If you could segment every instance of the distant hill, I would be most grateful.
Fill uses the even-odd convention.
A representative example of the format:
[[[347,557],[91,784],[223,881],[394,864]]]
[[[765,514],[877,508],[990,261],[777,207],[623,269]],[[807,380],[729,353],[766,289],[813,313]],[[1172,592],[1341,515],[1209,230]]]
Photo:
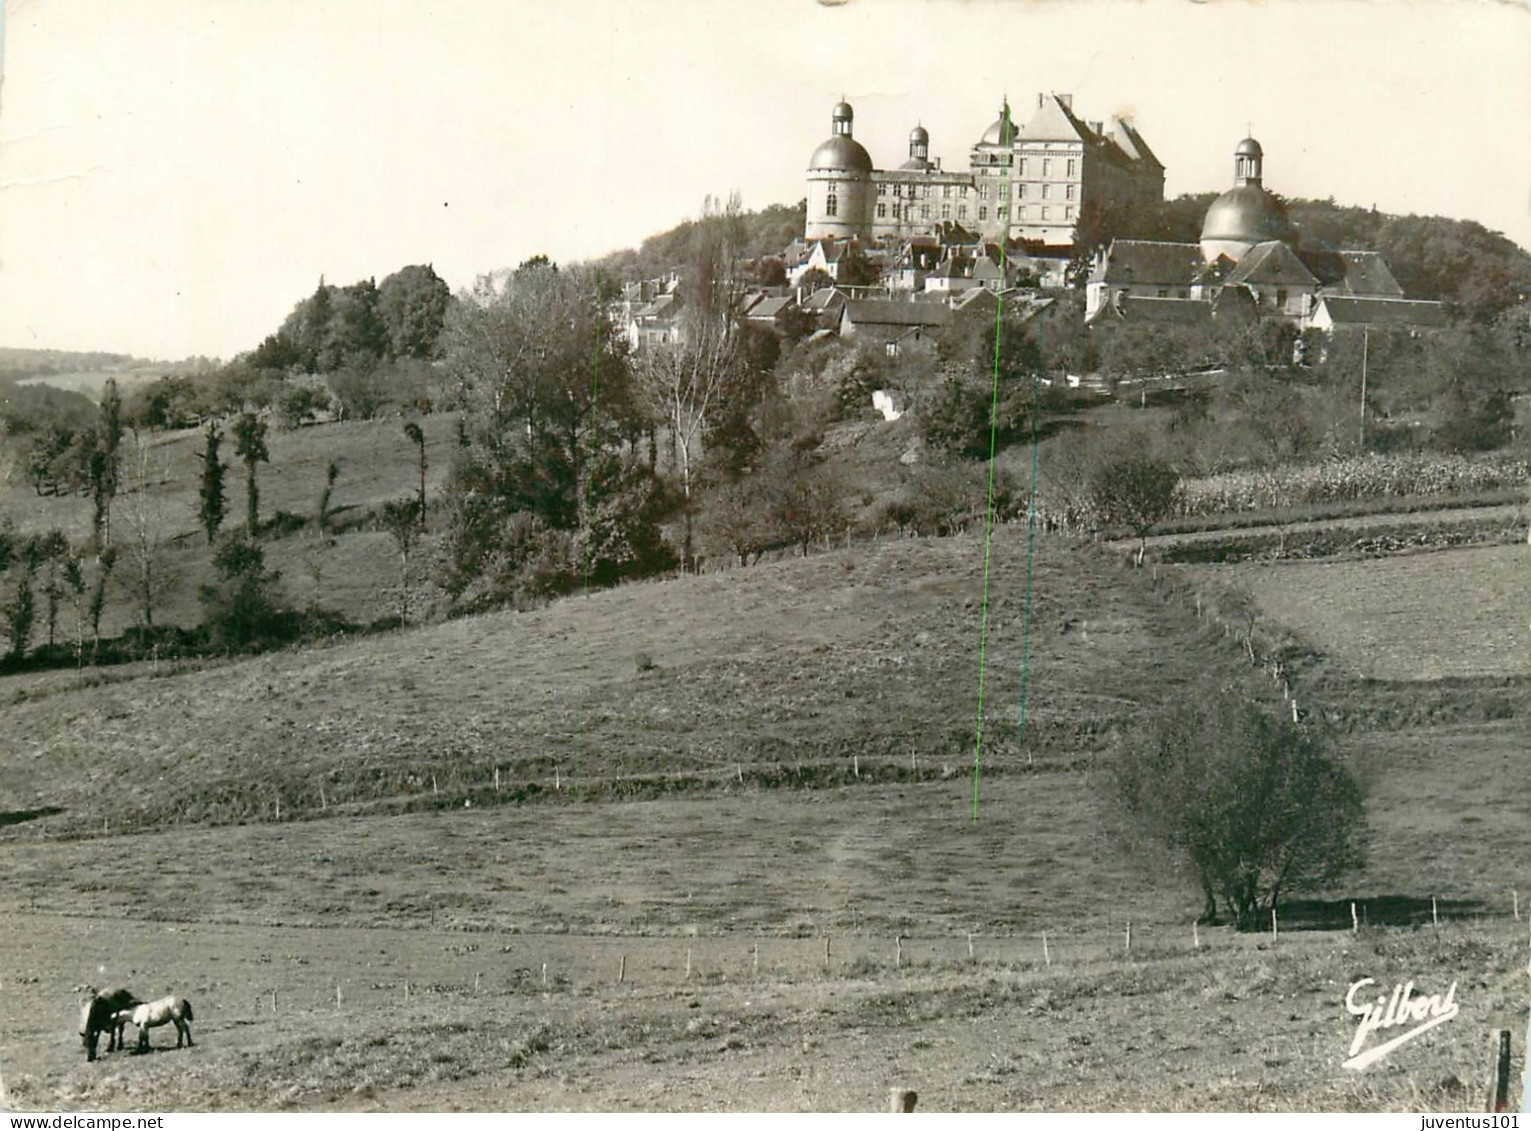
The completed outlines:
[[[625,249],[611,253],[592,262],[593,266],[616,276],[622,283],[656,277],[685,261],[697,221],[687,220],[667,231],[646,238],[638,249]],[[806,226],[806,201],[800,201],[795,205],[770,205],[762,210],[744,212],[745,239],[741,255],[754,260],[777,255],[796,238],[801,237]]]
[[[172,362],[140,358],[129,355],[94,351],[88,352],[0,347],[0,396],[9,398],[19,395],[17,391],[30,385],[45,385],[97,399],[107,379],[114,378],[123,389],[170,375],[190,376],[215,371],[222,363],[217,359],[195,357]]]

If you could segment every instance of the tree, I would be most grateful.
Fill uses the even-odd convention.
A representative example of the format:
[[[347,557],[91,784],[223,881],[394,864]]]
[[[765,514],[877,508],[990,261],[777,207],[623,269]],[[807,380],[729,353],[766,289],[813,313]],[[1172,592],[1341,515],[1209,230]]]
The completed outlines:
[[[136,604],[141,624],[147,630],[154,630],[154,615],[162,598],[177,584],[178,578],[169,558],[164,536],[163,495],[150,489],[155,477],[147,445],[138,443],[130,463],[131,489],[126,495],[124,507],[129,533],[124,555],[127,577],[120,580]],[[104,552],[99,556],[103,566],[100,576],[102,586],[117,560]],[[99,625],[99,610],[93,614],[93,622]]]
[[[455,378],[468,446],[460,448],[446,487],[443,586],[456,598],[466,593],[483,602],[546,595],[568,585],[574,532],[585,529],[604,489],[594,471],[602,453],[634,443],[643,421],[633,409],[625,349],[608,323],[601,282],[594,273],[581,269],[563,270],[542,258],[528,261],[500,284],[485,276],[449,310],[445,367]],[[491,578],[475,588],[474,578],[487,574]],[[513,579],[518,571],[525,571],[526,585]]]
[[[1103,523],[1128,526],[1140,540],[1137,563],[1140,567],[1146,553],[1146,538],[1148,530],[1171,513],[1180,484],[1180,474],[1165,461],[1145,451],[1129,452],[1106,459],[1094,469],[1090,479],[1090,494],[1097,514]]]
[[[203,451],[199,453],[202,465],[199,493],[200,500],[199,521],[206,535],[209,546],[213,544],[225,517],[224,474],[228,466],[219,459],[219,450],[223,437],[216,422],[210,421],[206,426]]]
[[[400,572],[398,594],[400,623],[407,623],[409,614],[410,558],[421,532],[418,501],[413,499],[387,500],[383,505],[379,521],[382,526],[393,538],[400,557]]]
[[[265,441],[267,425],[252,413],[243,413],[235,422],[233,429],[235,437],[235,455],[244,461],[246,469],[247,503],[247,529],[252,538],[256,536],[259,528],[258,519],[259,495],[256,470],[258,463],[269,462],[269,453]]]
[[[93,527],[97,549],[110,542],[110,506],[118,488],[119,451],[123,430],[123,404],[115,379],[109,377],[105,383],[100,407],[96,443],[91,454],[90,482],[94,505]]]
[[[321,493],[318,509],[317,522],[318,528],[321,534],[328,533],[329,507],[333,491],[340,469],[337,461],[332,460],[327,464],[325,485]]]
[[[385,332],[389,357],[396,359],[406,357],[428,360],[435,357],[447,310],[452,300],[450,289],[429,264],[407,266],[385,278],[378,288],[377,312]]]
[[[269,643],[280,643],[293,635],[294,627],[291,616],[279,606],[272,591],[281,574],[266,568],[263,551],[248,533],[237,531],[225,536],[214,553],[213,563],[218,579],[215,584],[201,586],[200,595],[210,637],[215,646],[231,649],[256,648]]]
[[[418,422],[408,421],[403,426],[404,435],[417,446],[419,479],[417,501],[417,514],[418,522],[422,530],[425,528],[426,516],[426,495],[425,482],[427,463],[424,432]]]
[[[1222,900],[1241,930],[1261,927],[1284,894],[1331,884],[1360,862],[1364,812],[1361,790],[1352,774],[1325,751],[1323,740],[1312,729],[1274,718],[1244,696],[1224,689],[1206,688],[1178,699],[1118,746],[1113,764],[1117,798],[1143,831],[1185,860],[1194,870],[1205,899],[1204,918],[1215,919],[1217,899]]]
[[[670,438],[673,472],[678,479],[683,504],[682,567],[688,569],[694,566],[694,523],[698,465],[706,439],[725,418],[738,414],[759,384],[753,379],[766,367],[752,363],[750,343],[738,316],[747,280],[738,271],[742,224],[738,194],[721,207],[711,197],[705,202],[702,220],[693,227],[682,332],[678,341],[652,345],[639,354],[634,367],[634,382],[638,403]]]

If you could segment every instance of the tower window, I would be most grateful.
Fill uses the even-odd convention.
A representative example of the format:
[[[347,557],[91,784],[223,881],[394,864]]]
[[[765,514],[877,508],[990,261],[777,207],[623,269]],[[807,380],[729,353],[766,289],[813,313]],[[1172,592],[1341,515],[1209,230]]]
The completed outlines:
[[[832,192],[827,195],[825,210],[827,216],[834,217],[838,215],[838,198],[836,194]]]

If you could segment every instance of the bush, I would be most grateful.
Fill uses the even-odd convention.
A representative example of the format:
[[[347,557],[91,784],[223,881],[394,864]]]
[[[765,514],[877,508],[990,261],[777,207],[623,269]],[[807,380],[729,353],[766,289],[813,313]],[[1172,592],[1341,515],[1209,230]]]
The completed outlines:
[[[1117,798],[1129,815],[1147,834],[1187,860],[1196,873],[1205,898],[1205,919],[1215,920],[1217,899],[1222,899],[1240,929],[1255,929],[1269,922],[1269,914],[1284,894],[1328,885],[1359,864],[1364,813],[1360,788],[1352,774],[1328,755],[1317,732],[1271,716],[1250,700],[1222,688],[1189,693],[1117,746],[1113,766]]]

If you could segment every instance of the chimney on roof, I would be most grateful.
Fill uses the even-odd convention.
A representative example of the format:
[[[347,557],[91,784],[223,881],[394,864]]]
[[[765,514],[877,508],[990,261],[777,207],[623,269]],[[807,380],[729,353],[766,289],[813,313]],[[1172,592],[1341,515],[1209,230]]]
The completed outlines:
[[[1097,119],[1088,123],[1090,130],[1096,134],[1103,134],[1103,123]]]
[[[1065,109],[1072,110],[1072,94],[1069,93],[1055,95]]]
[[[1037,106],[1039,109],[1043,106],[1045,97],[1044,93],[1039,92],[1037,96]]]

